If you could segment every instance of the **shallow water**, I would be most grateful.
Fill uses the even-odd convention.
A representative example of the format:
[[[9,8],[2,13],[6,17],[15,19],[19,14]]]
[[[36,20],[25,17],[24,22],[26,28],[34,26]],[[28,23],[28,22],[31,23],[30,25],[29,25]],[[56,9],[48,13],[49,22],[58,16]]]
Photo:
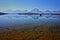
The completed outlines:
[[[48,17],[44,16],[40,17],[42,16],[39,17],[38,15],[39,18],[36,17],[38,16],[35,16],[31,17],[33,16],[20,15],[3,15],[1,16],[0,17],[0,39],[3,40],[23,40],[27,39],[25,40],[29,39],[30,39],[30,40],[34,38],[35,40],[39,39],[37,40],[44,40],[42,39],[47,40],[56,40],[54,39],[59,40],[60,40],[60,19],[56,17],[51,17],[53,16],[50,17],[46,16]],[[33,35],[33,36],[32,37],[32,35]]]
[[[48,18],[44,16],[40,17],[39,15],[39,18],[35,19],[30,16],[20,15],[1,15],[0,18],[0,27],[13,26],[18,25],[16,26],[21,25],[28,25],[37,24],[35,25],[40,24],[38,25],[43,24],[51,24],[60,25],[60,19],[59,18],[49,17]],[[35,15],[34,17],[36,17]]]

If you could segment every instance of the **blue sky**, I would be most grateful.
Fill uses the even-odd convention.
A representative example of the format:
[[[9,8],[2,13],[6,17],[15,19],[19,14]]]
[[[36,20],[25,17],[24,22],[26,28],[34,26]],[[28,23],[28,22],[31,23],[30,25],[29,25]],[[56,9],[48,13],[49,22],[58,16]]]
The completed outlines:
[[[60,0],[0,0],[0,11],[9,10],[9,9],[14,10],[30,10],[34,8],[39,8],[41,10],[60,10]]]

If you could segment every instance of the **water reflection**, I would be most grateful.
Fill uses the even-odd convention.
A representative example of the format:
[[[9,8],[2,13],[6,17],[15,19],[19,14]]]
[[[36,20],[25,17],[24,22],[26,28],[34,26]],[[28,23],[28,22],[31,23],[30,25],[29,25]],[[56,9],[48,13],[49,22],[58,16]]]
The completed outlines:
[[[0,26],[4,26],[2,27],[7,26],[20,25],[28,25],[29,23],[29,25],[33,24],[37,24],[35,25],[40,24],[38,25],[43,24],[49,24],[47,23],[52,24],[60,24],[60,19],[56,17],[54,19],[54,15],[53,17],[51,16],[41,16],[43,17],[38,16],[34,16],[22,15],[3,15],[1,16],[0,17]],[[48,18],[47,19],[47,17],[48,17]]]

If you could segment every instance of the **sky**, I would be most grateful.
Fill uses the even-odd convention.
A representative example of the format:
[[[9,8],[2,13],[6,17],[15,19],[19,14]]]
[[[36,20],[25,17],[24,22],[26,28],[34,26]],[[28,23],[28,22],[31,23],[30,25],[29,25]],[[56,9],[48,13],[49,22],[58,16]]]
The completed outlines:
[[[0,0],[0,11],[11,10],[30,10],[36,8],[40,9],[41,10],[60,10],[60,0]]]

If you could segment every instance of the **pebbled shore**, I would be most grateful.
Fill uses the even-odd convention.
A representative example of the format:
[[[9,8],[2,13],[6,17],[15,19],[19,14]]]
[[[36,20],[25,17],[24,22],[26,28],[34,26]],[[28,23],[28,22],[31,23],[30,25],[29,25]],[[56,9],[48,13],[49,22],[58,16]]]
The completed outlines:
[[[13,29],[9,28],[3,28],[5,29],[1,28],[0,29],[0,40],[60,40],[60,29],[59,25],[52,26],[50,25],[43,25],[45,26],[42,25],[40,26],[34,26],[33,28],[29,27],[31,28],[23,28],[25,27],[20,28],[18,27],[14,29],[12,28]]]

